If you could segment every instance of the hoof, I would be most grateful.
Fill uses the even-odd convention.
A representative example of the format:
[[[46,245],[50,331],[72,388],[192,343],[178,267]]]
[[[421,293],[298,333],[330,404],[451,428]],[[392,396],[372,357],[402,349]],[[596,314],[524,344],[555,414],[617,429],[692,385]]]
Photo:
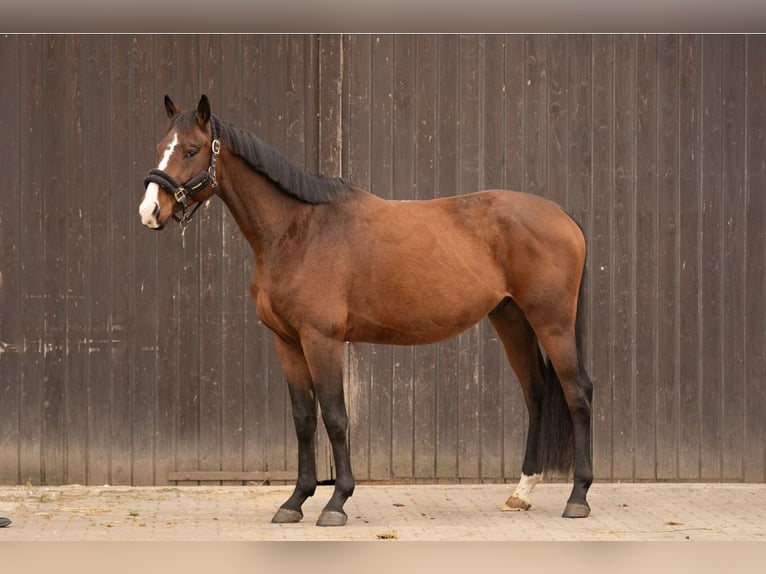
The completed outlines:
[[[524,511],[528,510],[531,506],[530,502],[522,499],[515,496],[510,496],[502,508],[503,511]]]
[[[296,523],[300,522],[303,517],[303,513],[300,511],[298,511],[280,507],[272,519],[272,523],[284,524],[285,523]]]
[[[347,515],[343,512],[324,510],[318,519],[316,525],[325,527],[334,526],[344,526],[347,521]]]
[[[586,503],[575,503],[569,502],[566,506],[564,511],[561,517],[568,518],[585,518],[589,516],[590,512],[590,506]]]

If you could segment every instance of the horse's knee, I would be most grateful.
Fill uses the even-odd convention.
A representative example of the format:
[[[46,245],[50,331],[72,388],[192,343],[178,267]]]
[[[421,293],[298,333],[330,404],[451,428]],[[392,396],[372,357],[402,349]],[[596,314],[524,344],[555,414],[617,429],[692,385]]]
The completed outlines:
[[[297,438],[299,442],[308,442],[314,439],[316,428],[316,415],[294,415],[293,419],[296,431]]]
[[[346,441],[348,426],[348,417],[344,410],[340,409],[336,410],[330,410],[322,415],[326,431],[331,442],[333,443]]]

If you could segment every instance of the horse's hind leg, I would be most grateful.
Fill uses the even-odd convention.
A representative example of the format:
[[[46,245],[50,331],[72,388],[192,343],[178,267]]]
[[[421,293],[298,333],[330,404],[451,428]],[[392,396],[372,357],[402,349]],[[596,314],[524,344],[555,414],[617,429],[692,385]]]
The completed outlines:
[[[317,419],[315,394],[310,372],[302,351],[298,346],[284,341],[275,336],[276,350],[287,379],[298,443],[298,477],[295,489],[292,495],[278,510],[272,519],[273,523],[291,523],[298,522],[303,518],[302,505],[308,497],[314,494],[317,482],[316,478],[314,444]]]
[[[591,451],[591,408],[593,387],[583,365],[578,351],[574,332],[567,334],[554,329],[550,334],[540,335],[541,341],[558,376],[572,420],[574,436],[574,466],[573,489],[567,503],[563,516],[569,518],[579,518],[586,517],[591,513],[586,497],[593,479]]]
[[[590,508],[586,499],[587,493],[593,479],[591,451],[591,409],[593,386],[584,368],[577,344],[574,325],[569,329],[562,329],[560,324],[549,324],[542,322],[537,328],[538,337],[551,362],[563,393],[570,418],[566,425],[573,430],[574,448],[574,465],[573,488],[562,516],[569,518],[580,518],[589,516]]]
[[[510,298],[488,316],[502,342],[509,361],[520,382],[529,417],[525,456],[522,468],[522,475],[516,489],[503,506],[503,510],[527,510],[531,507],[530,495],[533,488],[542,480],[543,468],[539,449],[540,441],[542,406],[545,390],[541,356],[536,335],[523,313]]]

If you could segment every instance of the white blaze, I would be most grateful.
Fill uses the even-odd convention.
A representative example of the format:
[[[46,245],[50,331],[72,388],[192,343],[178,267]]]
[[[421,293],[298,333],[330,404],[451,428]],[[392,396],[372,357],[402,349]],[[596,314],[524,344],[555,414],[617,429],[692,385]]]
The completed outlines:
[[[153,214],[159,205],[159,186],[153,182],[148,184],[144,198],[139,207],[139,213],[143,224],[148,227],[153,228],[159,227],[159,223]],[[165,150],[157,169],[165,170],[178,143],[178,135],[174,134],[173,139]]]

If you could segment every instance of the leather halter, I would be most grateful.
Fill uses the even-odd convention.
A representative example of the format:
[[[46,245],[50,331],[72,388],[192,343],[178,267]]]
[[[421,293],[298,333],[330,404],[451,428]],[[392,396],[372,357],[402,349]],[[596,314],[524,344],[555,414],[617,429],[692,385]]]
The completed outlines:
[[[211,147],[212,152],[209,168],[201,172],[186,182],[182,184],[172,176],[163,170],[155,168],[149,171],[144,181],[144,186],[147,187],[149,183],[155,183],[175,198],[182,208],[182,215],[180,219],[175,213],[171,216],[180,224],[183,230],[202,203],[198,202],[190,211],[188,198],[192,198],[198,193],[206,189],[208,185],[212,186],[214,193],[218,186],[216,178],[216,166],[217,158],[220,152],[220,137],[218,121],[213,115],[210,119],[212,140]]]

